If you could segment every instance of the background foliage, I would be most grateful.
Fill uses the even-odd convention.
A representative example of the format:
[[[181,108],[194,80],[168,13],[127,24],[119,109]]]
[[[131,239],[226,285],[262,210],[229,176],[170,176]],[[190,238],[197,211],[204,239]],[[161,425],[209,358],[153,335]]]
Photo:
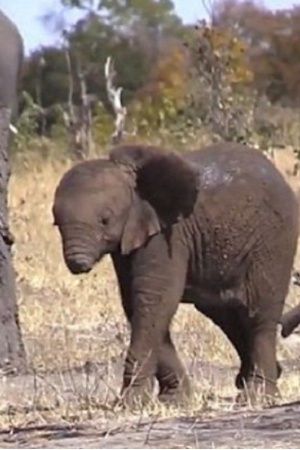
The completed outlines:
[[[105,88],[104,65],[107,56],[112,56],[116,67],[117,85],[123,87],[123,102],[129,110],[127,125],[130,139],[159,139],[163,143],[180,146],[199,145],[203,142],[220,139],[246,141],[265,149],[271,146],[292,145],[297,152],[300,147],[299,107],[300,97],[299,73],[300,69],[300,7],[273,12],[253,1],[223,0],[214,3],[209,23],[200,22],[194,26],[184,24],[176,14],[171,0],[60,0],[64,8],[81,8],[83,17],[70,29],[61,29],[64,44],[60,47],[41,47],[28,57],[24,71],[23,88],[25,93],[21,107],[21,135],[16,141],[15,149],[25,148],[21,143],[32,134],[57,139],[63,137],[66,132],[62,116],[67,107],[70,83],[66,55],[70,55],[72,76],[74,83],[74,102],[77,107],[81,103],[78,73],[83,72],[93,109],[93,133],[96,153],[110,142],[114,119]],[[60,26],[59,18],[54,14],[47,19]]]

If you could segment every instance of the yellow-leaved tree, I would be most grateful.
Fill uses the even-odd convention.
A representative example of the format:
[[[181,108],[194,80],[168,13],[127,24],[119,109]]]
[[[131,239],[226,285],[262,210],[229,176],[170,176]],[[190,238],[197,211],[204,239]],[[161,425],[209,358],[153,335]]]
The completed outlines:
[[[250,132],[255,96],[248,97],[248,90],[252,87],[253,75],[250,64],[247,44],[235,35],[233,31],[225,27],[207,24],[203,21],[197,26],[188,44],[192,63],[192,75],[190,81],[190,91],[193,105],[203,124],[212,128],[213,133],[226,140],[243,140]]]
[[[149,81],[143,88],[138,91],[136,96],[130,106],[130,112],[140,132],[145,132],[165,126],[176,119],[178,113],[183,107],[187,91],[188,69],[188,62],[187,53],[181,42],[175,41],[166,43],[159,53],[156,63],[153,67],[149,77]]]

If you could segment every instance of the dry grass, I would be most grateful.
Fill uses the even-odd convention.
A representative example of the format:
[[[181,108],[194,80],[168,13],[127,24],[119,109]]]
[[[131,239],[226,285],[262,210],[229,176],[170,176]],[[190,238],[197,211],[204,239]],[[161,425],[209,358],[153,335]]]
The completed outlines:
[[[34,420],[42,421],[58,419],[76,421],[88,418],[97,411],[107,417],[123,420],[125,414],[110,407],[109,402],[119,388],[122,363],[128,340],[128,329],[121,307],[115,277],[108,257],[92,273],[82,276],[72,276],[65,267],[62,257],[58,231],[53,227],[51,210],[54,191],[58,181],[71,163],[54,163],[33,158],[29,165],[15,168],[10,183],[10,202],[11,226],[16,239],[14,250],[15,266],[17,271],[18,291],[21,324],[30,366],[37,373],[34,386],[22,397],[23,403],[31,406],[22,412],[21,422],[29,421],[28,411],[34,411]],[[176,344],[181,356],[188,365],[190,373],[194,374],[195,400],[179,411],[154,403],[140,413],[156,417],[184,413],[191,414],[204,409],[232,408],[235,392],[232,373],[218,376],[210,366],[199,367],[199,362],[204,361],[220,366],[231,366],[239,364],[236,354],[222,333],[191,306],[182,304],[174,320],[173,328]],[[280,383],[284,400],[298,398],[300,378],[293,372],[285,372]],[[299,355],[300,345],[292,347],[285,342],[279,344],[280,358],[295,357],[295,347]],[[5,423],[16,422],[16,415],[7,414],[11,405],[9,393],[4,407]],[[300,301],[299,289],[293,287],[288,300],[290,304]],[[74,371],[79,367],[88,368],[91,361],[96,365],[96,377],[92,378],[87,370]],[[44,373],[55,370],[58,375],[50,382]],[[96,385],[100,380],[102,384],[101,396]]]

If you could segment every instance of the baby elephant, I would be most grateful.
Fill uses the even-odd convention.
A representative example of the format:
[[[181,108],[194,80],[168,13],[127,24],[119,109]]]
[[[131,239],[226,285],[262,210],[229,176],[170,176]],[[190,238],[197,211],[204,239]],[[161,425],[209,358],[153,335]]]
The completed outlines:
[[[276,361],[276,328],[281,319],[282,311],[289,284],[298,237],[298,208],[293,192],[271,162],[260,152],[242,145],[225,143],[210,146],[201,150],[180,155],[151,146],[131,145],[114,148],[108,158],[88,161],[78,164],[65,174],[57,187],[53,209],[54,219],[61,236],[65,262],[71,272],[77,274],[89,271],[106,253],[111,255],[118,280],[124,310],[131,327],[131,339],[125,363],[122,393],[128,403],[145,396],[155,377],[159,384],[159,396],[161,400],[177,399],[189,394],[190,386],[184,368],[179,359],[170,335],[170,324],[180,302],[191,303],[223,330],[235,348],[241,360],[241,368],[236,380],[237,387],[255,396],[258,390],[269,396],[276,394],[276,383],[279,371]]]

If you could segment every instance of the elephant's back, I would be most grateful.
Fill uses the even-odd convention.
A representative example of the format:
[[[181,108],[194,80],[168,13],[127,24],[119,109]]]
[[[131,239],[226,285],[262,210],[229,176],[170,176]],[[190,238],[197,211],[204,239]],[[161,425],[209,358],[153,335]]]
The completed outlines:
[[[256,203],[259,205],[268,203],[283,213],[287,210],[293,211],[298,217],[298,203],[292,190],[282,175],[277,169],[272,162],[265,157],[262,152],[248,147],[241,144],[226,143],[208,146],[199,151],[189,152],[186,156],[187,159],[198,166],[200,186],[200,193],[213,197],[217,201],[218,198],[222,198],[222,202],[235,202],[244,195],[247,195],[249,203]]]
[[[254,267],[272,282],[282,278],[282,285],[279,290],[283,293],[287,285],[286,280],[289,275],[297,244],[298,232],[298,203],[292,190],[284,178],[271,162],[262,153],[238,144],[225,144],[206,147],[202,151],[186,154],[187,159],[198,166],[200,182],[198,201],[196,207],[196,225],[201,231],[201,242],[198,248],[204,248],[205,258],[205,274],[208,284],[217,282],[221,285],[230,285],[241,279],[247,267]]]
[[[270,160],[266,158],[262,152],[248,147],[241,144],[229,143],[218,144],[205,147],[201,150],[187,153],[186,158],[198,166],[200,182],[202,189],[212,189],[238,182],[240,180],[251,180],[254,182],[263,182],[264,186],[274,186],[285,188],[288,186],[283,177]]]
[[[200,182],[199,195],[197,206],[205,216],[207,227],[220,226],[223,235],[231,236],[231,229],[236,230],[237,235],[249,236],[249,232],[255,234],[262,234],[269,239],[277,239],[278,235],[282,235],[283,240],[294,248],[296,244],[299,230],[299,213],[298,202],[291,188],[282,175],[271,162],[261,152],[239,144],[216,144],[186,155],[189,160],[198,166]]]

